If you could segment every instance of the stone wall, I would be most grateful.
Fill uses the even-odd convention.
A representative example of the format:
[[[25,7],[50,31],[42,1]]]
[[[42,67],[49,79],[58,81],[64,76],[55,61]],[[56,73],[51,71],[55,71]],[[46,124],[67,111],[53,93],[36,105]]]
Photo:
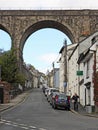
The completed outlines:
[[[10,101],[10,93],[11,85],[8,83],[4,81],[0,81],[0,88],[4,89],[3,90],[3,103],[9,103]]]

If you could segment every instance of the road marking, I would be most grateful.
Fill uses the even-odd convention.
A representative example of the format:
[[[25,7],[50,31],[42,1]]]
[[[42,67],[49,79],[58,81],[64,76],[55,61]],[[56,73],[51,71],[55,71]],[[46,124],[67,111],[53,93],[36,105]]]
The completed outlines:
[[[21,126],[23,126],[27,127],[29,125],[24,124],[21,124],[17,123]]]
[[[37,128],[37,127],[25,124],[20,124],[16,122],[10,121],[9,121],[2,119],[0,122],[1,123],[6,124],[4,125],[9,125],[15,127],[19,127],[26,130],[26,129],[31,130],[47,130],[43,128]]]
[[[7,120],[1,119],[2,121],[6,121]]]
[[[4,121],[9,122],[9,123],[13,121],[9,121],[3,120]]]
[[[31,128],[35,129],[37,127],[33,126],[28,126]]]
[[[5,123],[1,121],[0,121],[0,123]]]
[[[6,123],[6,122],[3,124],[10,125],[12,124],[10,123]]]
[[[41,128],[38,129],[41,130],[45,130],[47,129]]]
[[[27,127],[20,127],[24,129],[30,129]]]
[[[12,126],[17,127],[19,125],[11,124]]]

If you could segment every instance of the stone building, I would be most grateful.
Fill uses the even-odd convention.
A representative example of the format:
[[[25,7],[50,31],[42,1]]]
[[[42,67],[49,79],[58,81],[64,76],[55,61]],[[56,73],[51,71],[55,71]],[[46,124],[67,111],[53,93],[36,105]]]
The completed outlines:
[[[88,41],[89,45],[88,48],[83,51],[79,56],[79,61],[78,59],[79,66],[82,66],[83,71],[83,75],[80,81],[79,82],[80,88],[82,88],[82,90],[80,94],[81,94],[80,97],[81,104],[87,108],[89,107],[89,112],[98,111],[98,87],[97,83],[98,79],[97,73],[98,75],[98,67],[97,69],[98,65],[98,35],[96,32],[96,36],[94,35],[90,36],[88,39],[89,43]],[[91,40],[90,37],[92,38]],[[89,38],[90,40],[89,42]],[[85,43],[86,45],[86,42]]]
[[[93,34],[89,36],[89,37],[82,41],[78,44],[76,46],[70,56],[68,60],[68,89],[71,90],[71,91],[73,95],[75,91],[79,96],[79,100],[80,104],[86,107],[87,109],[89,105],[89,111],[91,112],[95,110],[96,111],[98,111],[98,87],[97,83],[98,79],[97,73],[98,61],[98,32],[97,32]]]
[[[66,72],[67,80],[67,87],[66,88],[68,93],[70,89],[72,91],[73,84],[72,83],[73,76],[72,71],[73,73],[72,68],[75,68],[74,64],[70,63],[75,60],[72,58],[71,60],[71,56],[73,55],[71,55],[74,49],[77,44],[69,44],[71,45],[67,45],[67,51],[66,55],[67,59],[67,74]],[[61,56],[59,60],[60,66],[60,71],[59,69],[60,73],[59,71],[60,75],[59,73],[60,83],[60,91],[64,92],[64,77],[65,79],[64,74],[65,76],[64,72],[65,74],[64,70],[66,66],[65,63],[64,59],[65,61],[64,47],[65,46],[63,46],[60,51],[59,54],[60,52]]]

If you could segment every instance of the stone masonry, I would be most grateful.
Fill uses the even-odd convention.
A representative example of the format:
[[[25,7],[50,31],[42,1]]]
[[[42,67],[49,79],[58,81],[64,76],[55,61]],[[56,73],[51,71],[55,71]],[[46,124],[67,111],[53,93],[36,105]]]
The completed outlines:
[[[26,40],[31,34],[40,29],[45,28],[54,28],[59,30],[66,34],[70,39],[72,42],[73,43],[77,43],[97,31],[98,31],[98,10],[0,10],[0,29],[4,30],[4,31],[8,32],[12,40],[12,48],[18,49],[17,50],[17,57],[19,61],[20,69],[23,62],[23,48]]]

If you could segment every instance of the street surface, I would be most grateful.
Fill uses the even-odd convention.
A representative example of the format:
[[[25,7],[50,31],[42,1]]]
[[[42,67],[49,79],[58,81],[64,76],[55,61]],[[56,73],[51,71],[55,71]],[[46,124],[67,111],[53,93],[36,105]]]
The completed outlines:
[[[8,110],[3,113],[2,114],[2,118],[0,122],[0,130],[98,130],[98,118],[84,116],[77,114],[72,113],[71,111],[61,110],[63,109],[55,110],[53,109],[47,101],[46,98],[43,93],[42,90],[37,88],[32,91],[26,100],[22,103],[18,105],[12,109]]]

